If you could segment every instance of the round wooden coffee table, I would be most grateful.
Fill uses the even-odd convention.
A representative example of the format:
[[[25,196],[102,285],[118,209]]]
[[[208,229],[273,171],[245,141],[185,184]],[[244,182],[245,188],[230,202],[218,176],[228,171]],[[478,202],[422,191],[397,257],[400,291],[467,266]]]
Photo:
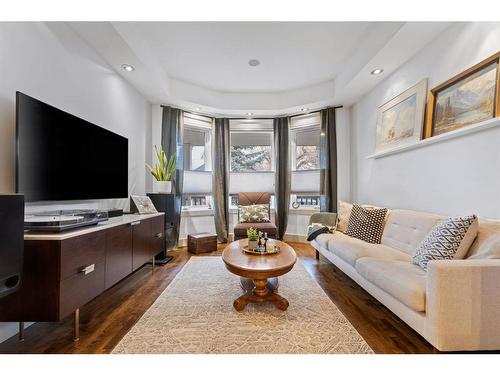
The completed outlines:
[[[231,243],[225,248],[222,254],[222,258],[228,270],[233,273],[241,277],[241,285],[245,293],[234,301],[233,306],[238,311],[243,310],[248,303],[258,303],[269,301],[281,310],[286,310],[290,303],[283,297],[277,294],[277,277],[288,273],[293,267],[297,259],[296,253],[292,247],[281,241],[274,240],[280,249],[280,253],[268,255],[251,254],[245,253],[241,248],[247,244],[247,239],[242,239]]]

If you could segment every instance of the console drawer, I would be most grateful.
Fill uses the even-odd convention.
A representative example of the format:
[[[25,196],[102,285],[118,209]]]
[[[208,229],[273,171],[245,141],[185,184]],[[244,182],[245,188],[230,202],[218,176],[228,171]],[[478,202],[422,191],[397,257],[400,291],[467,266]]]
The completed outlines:
[[[87,266],[103,262],[105,258],[106,240],[106,235],[105,231],[100,231],[68,239],[61,242],[61,281],[80,273],[81,269]]]
[[[59,320],[62,319],[97,296],[104,291],[105,276],[104,275],[105,270],[104,261],[99,262],[101,263],[95,263],[93,271],[87,274],[81,272],[61,282],[60,289]]]

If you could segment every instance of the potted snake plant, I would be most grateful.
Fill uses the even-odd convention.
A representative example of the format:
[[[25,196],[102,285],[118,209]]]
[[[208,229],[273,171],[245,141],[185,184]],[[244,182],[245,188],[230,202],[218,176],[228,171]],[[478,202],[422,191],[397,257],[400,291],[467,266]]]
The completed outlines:
[[[176,156],[177,155],[173,154],[168,158],[161,146],[158,148],[155,144],[154,148],[156,155],[157,159],[157,163],[152,166],[148,164],[146,164],[150,172],[155,179],[156,183],[156,189],[158,193],[171,193],[172,189],[172,181],[174,174],[176,170]]]
[[[258,245],[259,235],[257,230],[251,227],[247,229],[248,247],[250,250],[254,250],[258,248]]]

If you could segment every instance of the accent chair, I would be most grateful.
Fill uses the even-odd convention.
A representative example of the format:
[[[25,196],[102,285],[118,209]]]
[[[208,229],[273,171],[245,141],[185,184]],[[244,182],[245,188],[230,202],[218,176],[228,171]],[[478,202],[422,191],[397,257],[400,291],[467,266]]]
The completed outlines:
[[[271,222],[243,222],[245,223],[240,222],[240,211],[238,208],[238,224],[234,226],[234,240],[243,239],[247,237],[247,229],[252,227],[259,231],[267,233],[269,238],[276,238],[277,230],[276,225]],[[243,192],[238,194],[238,202],[239,206],[247,206],[251,205],[264,204],[268,206],[269,217],[271,218],[270,201],[271,197],[269,193],[265,192]]]

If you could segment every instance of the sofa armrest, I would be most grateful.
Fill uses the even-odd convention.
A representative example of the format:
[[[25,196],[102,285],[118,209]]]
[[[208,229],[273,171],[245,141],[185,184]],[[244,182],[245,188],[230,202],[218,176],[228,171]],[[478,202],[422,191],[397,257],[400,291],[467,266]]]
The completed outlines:
[[[309,225],[313,223],[319,223],[328,226],[336,226],[337,220],[337,213],[323,212],[319,213],[316,213],[310,216]]]
[[[500,259],[479,259],[475,260],[442,260],[429,262],[427,279],[426,304],[426,323],[424,333],[425,337],[439,350],[453,351],[458,350],[477,350],[500,349]]]

